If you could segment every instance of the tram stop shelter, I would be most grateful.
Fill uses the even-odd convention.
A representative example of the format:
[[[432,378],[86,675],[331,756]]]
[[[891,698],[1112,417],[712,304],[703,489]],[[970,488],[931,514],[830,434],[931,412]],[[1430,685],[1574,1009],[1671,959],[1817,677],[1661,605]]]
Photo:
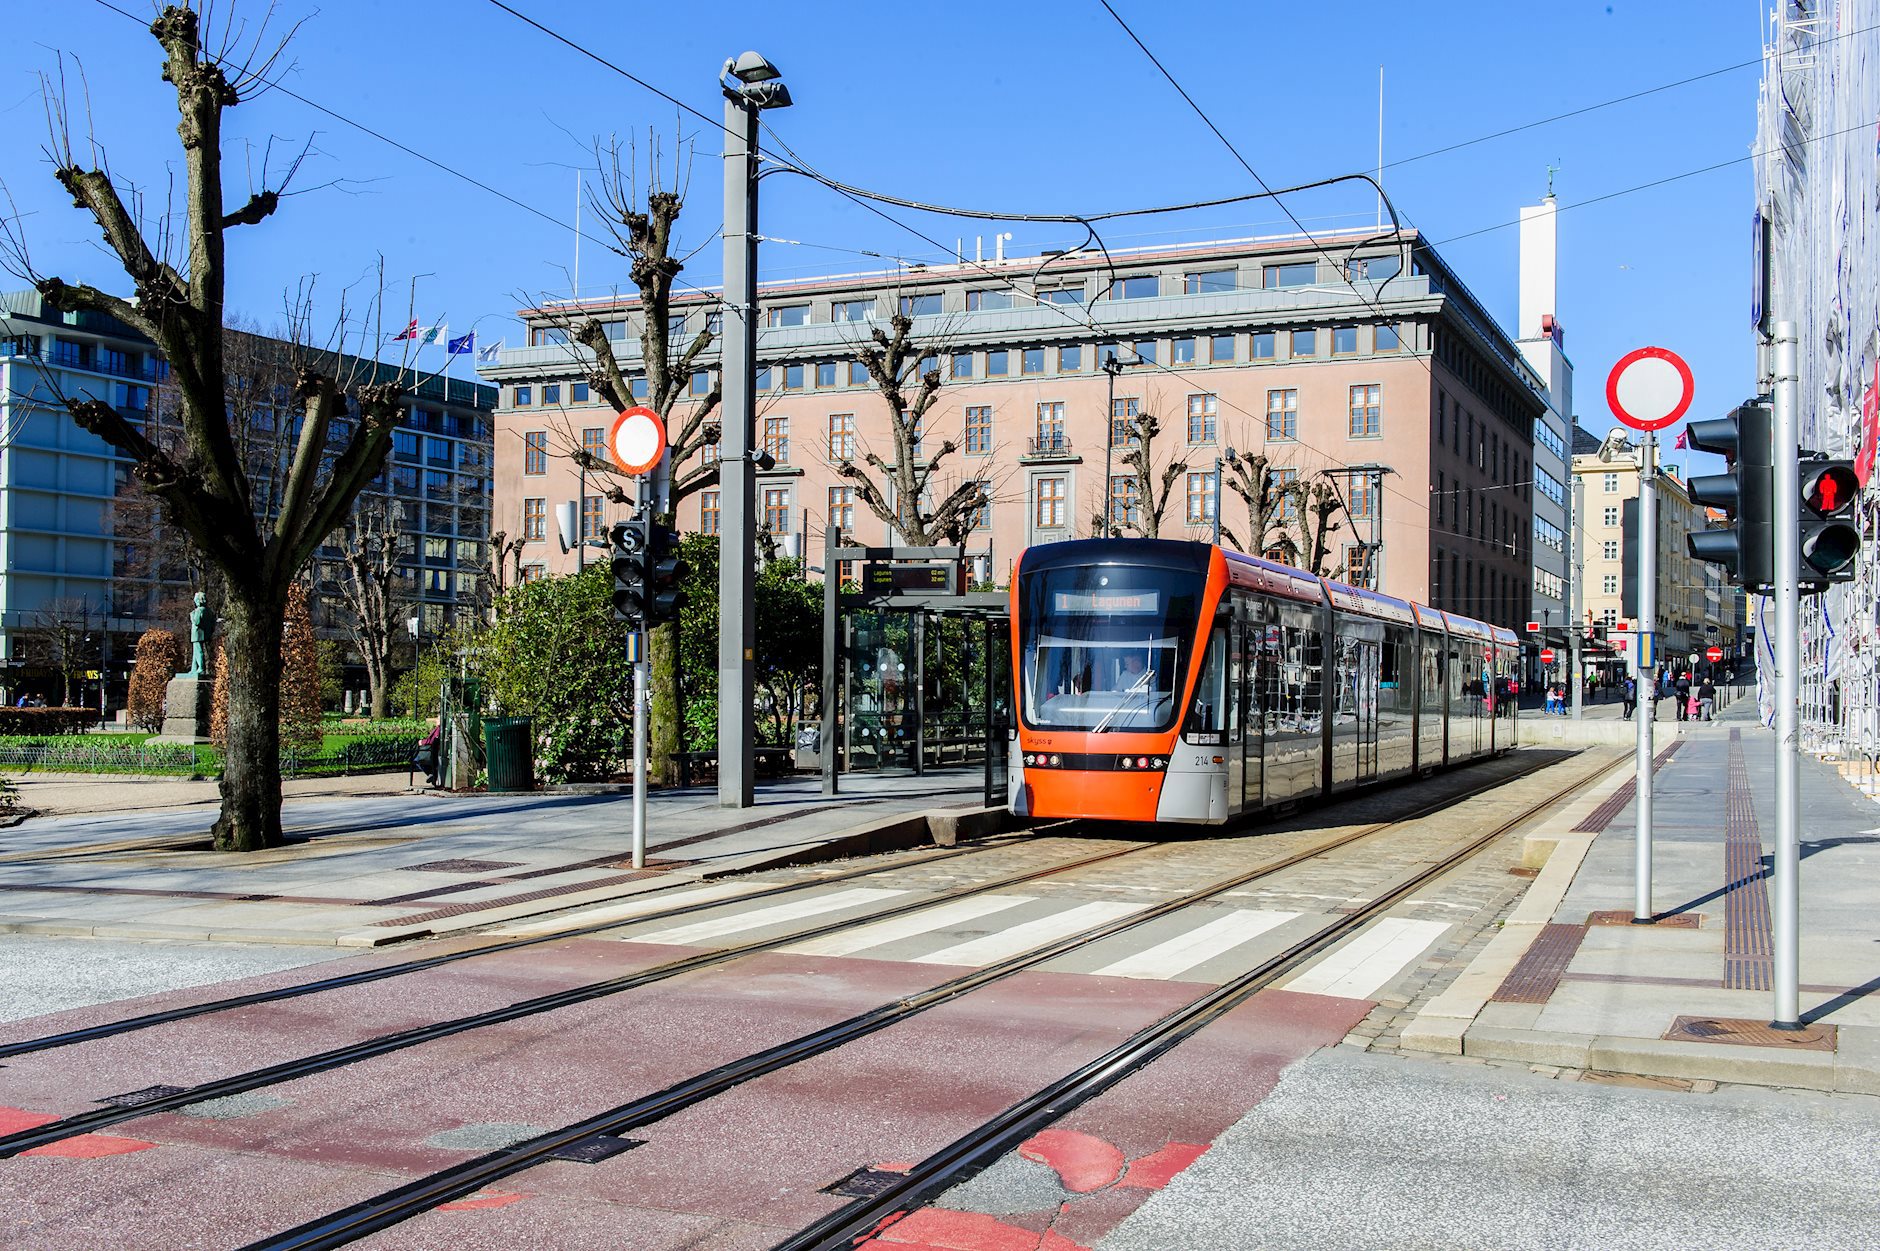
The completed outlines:
[[[825,545],[824,645],[819,753],[823,794],[837,795],[843,774],[907,775],[978,768],[982,774],[986,805],[1006,802],[1011,693],[1009,600],[1005,592],[966,590],[966,550],[958,547],[847,547],[833,528]]]

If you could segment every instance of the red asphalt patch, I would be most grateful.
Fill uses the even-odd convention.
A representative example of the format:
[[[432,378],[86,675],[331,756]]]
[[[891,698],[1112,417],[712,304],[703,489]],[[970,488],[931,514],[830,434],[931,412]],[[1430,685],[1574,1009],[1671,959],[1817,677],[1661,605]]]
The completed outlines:
[[[1162,1149],[1131,1163],[1125,1176],[1118,1184],[1118,1188],[1129,1189],[1160,1190],[1210,1148],[1208,1144],[1171,1143]]]
[[[40,1113],[12,1107],[0,1107],[0,1134],[10,1134],[42,1126],[59,1119],[55,1114]]]
[[[885,1243],[918,1251],[1040,1251],[1042,1245],[1056,1251],[1069,1251],[1076,1246],[1061,1239],[1051,1242],[1042,1241],[1039,1233],[1009,1225],[990,1215],[925,1207],[895,1223],[877,1236],[876,1245]]]
[[[142,1151],[157,1146],[153,1142],[99,1134],[84,1134],[72,1138],[28,1150],[19,1154],[23,1157],[38,1156],[80,1159],[96,1159]]]
[[[503,1192],[480,1192],[466,1198],[439,1205],[437,1210],[442,1211],[467,1210],[479,1210],[500,1208],[534,1196],[532,1194]]]
[[[1018,1147],[1018,1154],[1027,1160],[1048,1165],[1057,1172],[1064,1188],[1076,1194],[1090,1193],[1113,1183],[1123,1171],[1126,1157],[1115,1145],[1091,1135],[1071,1130],[1050,1129],[1041,1132]]]

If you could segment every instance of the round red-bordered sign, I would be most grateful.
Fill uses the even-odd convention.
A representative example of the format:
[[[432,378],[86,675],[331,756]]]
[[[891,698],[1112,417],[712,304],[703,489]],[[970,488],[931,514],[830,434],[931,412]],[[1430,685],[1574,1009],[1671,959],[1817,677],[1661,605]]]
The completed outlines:
[[[1694,397],[1694,379],[1688,364],[1673,351],[1657,347],[1643,347],[1627,354],[1617,362],[1608,376],[1606,392],[1609,407],[1617,419],[1626,426],[1644,432],[1656,431],[1676,423],[1688,410]]]
[[[667,448],[667,437],[663,421],[653,410],[643,407],[633,407],[619,414],[610,430],[607,446],[609,457],[623,473],[638,476],[651,471],[664,456]]]
[[[1545,648],[1540,651],[1539,658],[1542,664],[1546,665],[1550,665],[1554,662],[1556,655],[1552,648]]]
[[[1713,663],[1719,663],[1723,658],[1723,650],[1717,646],[1712,646],[1706,649],[1705,655],[1707,660]]]

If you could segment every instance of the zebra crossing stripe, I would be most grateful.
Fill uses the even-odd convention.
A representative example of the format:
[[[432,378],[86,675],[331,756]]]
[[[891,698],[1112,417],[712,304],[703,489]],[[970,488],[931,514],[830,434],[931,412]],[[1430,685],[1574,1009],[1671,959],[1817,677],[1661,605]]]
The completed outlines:
[[[785,952],[809,955],[842,956],[970,922],[1017,906],[1034,902],[1033,897],[990,895],[962,899],[906,915],[781,948]]]
[[[1095,970],[1097,975],[1160,980],[1177,978],[1188,970],[1249,941],[1301,915],[1297,912],[1241,909],[1215,918],[1186,932]]]
[[[1427,949],[1451,926],[1442,922],[1384,918],[1280,988],[1290,991],[1356,999],[1370,999]]]
[[[1141,905],[1115,902],[1092,902],[914,958],[911,962],[979,967],[1009,957],[1138,910]]]
[[[855,888],[743,912],[739,912],[643,934],[629,935],[630,941],[678,945],[688,945],[873,903],[906,894],[902,889]]]

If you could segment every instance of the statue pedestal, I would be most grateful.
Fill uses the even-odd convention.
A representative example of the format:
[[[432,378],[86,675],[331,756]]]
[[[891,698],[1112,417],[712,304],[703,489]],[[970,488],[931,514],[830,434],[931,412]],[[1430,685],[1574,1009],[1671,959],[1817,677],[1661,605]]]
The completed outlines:
[[[214,682],[212,678],[179,676],[170,680],[166,688],[162,731],[155,741],[181,743],[205,743],[210,741],[210,733]]]

